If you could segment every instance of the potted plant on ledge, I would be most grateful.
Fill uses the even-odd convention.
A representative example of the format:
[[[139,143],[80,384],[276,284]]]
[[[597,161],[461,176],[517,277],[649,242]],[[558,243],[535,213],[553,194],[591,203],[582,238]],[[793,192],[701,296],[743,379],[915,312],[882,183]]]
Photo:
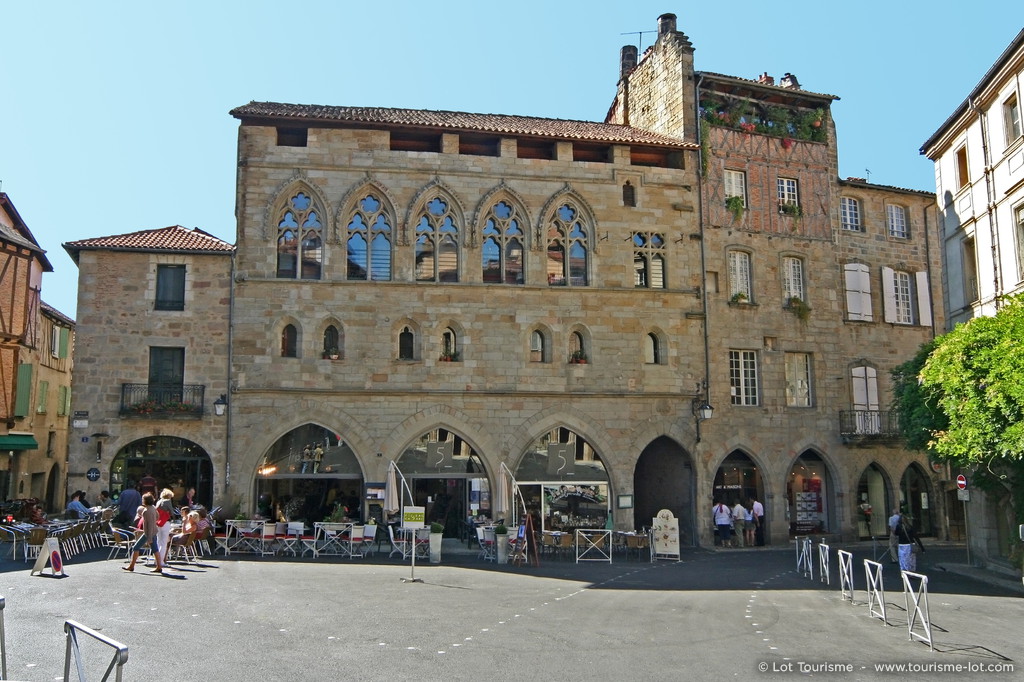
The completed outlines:
[[[732,215],[735,222],[739,222],[742,218],[745,211],[745,207],[743,197],[739,196],[729,196],[726,200],[726,208]]]
[[[430,523],[429,546],[429,561],[433,564],[439,564],[441,561],[441,552],[444,526],[437,522]]]
[[[570,355],[569,360],[570,364],[587,364],[587,358],[586,353],[582,350],[574,350]]]
[[[340,352],[338,348],[334,347],[329,347],[324,349],[323,354],[323,358],[326,359],[337,360],[340,356]]]

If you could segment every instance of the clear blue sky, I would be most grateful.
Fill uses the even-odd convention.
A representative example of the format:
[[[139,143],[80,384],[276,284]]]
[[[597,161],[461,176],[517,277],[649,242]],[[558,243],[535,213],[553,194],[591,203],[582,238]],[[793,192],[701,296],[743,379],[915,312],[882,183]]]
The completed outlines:
[[[0,182],[53,263],[56,272],[44,276],[43,299],[70,317],[76,314],[77,268],[61,247],[64,242],[179,224],[200,228],[234,243],[234,192],[237,122],[227,111],[252,100],[312,104],[421,108],[601,121],[614,97],[621,45],[638,42],[636,31],[656,31],[658,15],[671,11],[694,46],[696,69],[748,78],[792,72],[806,90],[840,96],[832,111],[838,128],[840,177],[868,175],[874,183],[934,191],[934,167],[917,151],[981,78],[1021,28],[1020,2],[984,0],[966,4],[949,0],[737,2],[722,3],[568,0],[392,2],[215,0],[149,3],[9,1],[0,9],[0,72],[2,79]],[[641,48],[651,45],[653,34],[643,34]]]

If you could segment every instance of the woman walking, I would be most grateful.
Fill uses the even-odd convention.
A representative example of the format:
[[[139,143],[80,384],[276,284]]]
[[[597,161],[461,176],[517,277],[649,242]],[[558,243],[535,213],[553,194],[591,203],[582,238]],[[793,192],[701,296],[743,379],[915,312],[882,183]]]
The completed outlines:
[[[155,499],[152,493],[147,493],[142,496],[143,505],[139,509],[137,516],[140,524],[139,528],[143,531],[133,545],[131,558],[128,566],[123,566],[122,570],[133,572],[142,548],[149,546],[154,557],[156,567],[151,572],[162,573],[159,547],[156,540],[157,532],[157,520],[158,516],[155,504]]]

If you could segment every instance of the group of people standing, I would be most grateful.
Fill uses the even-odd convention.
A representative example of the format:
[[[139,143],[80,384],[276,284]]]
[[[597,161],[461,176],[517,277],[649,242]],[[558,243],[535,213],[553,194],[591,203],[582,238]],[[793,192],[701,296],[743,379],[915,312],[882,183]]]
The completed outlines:
[[[720,500],[716,500],[712,508],[712,515],[719,542],[722,547],[750,547],[764,545],[763,535],[764,509],[763,504],[755,499],[737,500],[731,507]]]

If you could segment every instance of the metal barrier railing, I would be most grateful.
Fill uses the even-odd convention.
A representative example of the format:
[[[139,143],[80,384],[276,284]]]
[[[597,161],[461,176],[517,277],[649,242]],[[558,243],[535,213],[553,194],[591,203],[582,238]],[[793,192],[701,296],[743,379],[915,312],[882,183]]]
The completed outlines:
[[[122,682],[122,669],[128,658],[128,651],[127,646],[74,621],[67,620],[64,627],[66,634],[66,651],[64,669],[64,680],[67,682],[70,678],[72,655],[74,655],[79,682],[85,682],[86,678],[78,642],[78,632],[83,633],[116,650],[101,680],[105,681],[109,679],[111,672],[115,672],[115,681]]]
[[[822,542],[818,546],[819,581],[825,583],[826,585],[830,585],[830,559],[829,555],[830,549],[829,545]]]
[[[867,581],[867,588],[869,616],[881,619],[885,625],[889,625],[886,619],[884,589],[882,578],[882,571],[883,567],[880,563],[865,559],[864,565]]]
[[[907,571],[901,571],[904,590],[905,604],[908,615],[908,633],[911,641],[916,639],[928,643],[930,650],[934,650],[928,603],[928,577],[924,575]],[[923,630],[923,634],[914,631],[915,625],[919,622]],[[912,584],[917,581],[916,587]],[[913,610],[910,609],[913,602]]]
[[[576,529],[576,563],[583,561],[605,561],[612,564],[612,532],[608,530],[598,530]]]
[[[839,563],[839,569],[841,596],[842,600],[848,600],[852,603],[854,599],[853,595],[854,591],[853,581],[852,558],[852,553],[845,550],[837,550],[837,554]]]
[[[0,596],[0,680],[7,680],[7,662],[6,641],[4,619],[4,611],[6,603],[5,597]]]
[[[796,542],[797,562],[797,571],[813,580],[813,565],[812,556],[813,540],[809,537],[798,537],[794,538]]]

